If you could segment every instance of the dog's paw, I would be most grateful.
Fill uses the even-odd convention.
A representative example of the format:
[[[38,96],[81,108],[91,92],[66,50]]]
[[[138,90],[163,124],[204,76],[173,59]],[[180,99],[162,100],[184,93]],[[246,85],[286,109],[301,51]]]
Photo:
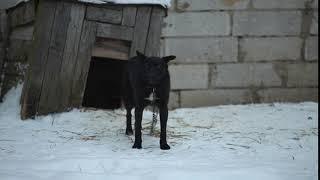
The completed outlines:
[[[141,143],[134,143],[133,147],[131,148],[136,149],[142,149],[142,147]]]
[[[160,149],[163,150],[170,150],[170,146],[166,143],[161,143],[160,145]]]
[[[130,136],[133,135],[133,130],[131,129],[126,129],[126,135]]]

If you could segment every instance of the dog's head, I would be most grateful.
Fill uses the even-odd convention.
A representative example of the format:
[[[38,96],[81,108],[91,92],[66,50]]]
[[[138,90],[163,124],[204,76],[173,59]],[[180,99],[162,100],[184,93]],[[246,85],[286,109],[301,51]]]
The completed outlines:
[[[143,64],[144,80],[148,85],[153,87],[159,85],[162,81],[164,79],[168,76],[169,76],[168,67],[168,63],[176,58],[176,56],[168,56],[160,58],[161,57],[148,57],[141,53],[137,51],[137,56],[142,60]]]

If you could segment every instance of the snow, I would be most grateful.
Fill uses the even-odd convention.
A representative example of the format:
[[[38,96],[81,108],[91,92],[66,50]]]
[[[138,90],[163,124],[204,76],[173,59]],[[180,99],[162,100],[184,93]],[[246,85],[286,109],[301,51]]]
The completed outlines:
[[[109,111],[81,109],[75,109],[70,112],[40,117],[34,120],[24,121],[19,120],[19,96],[21,92],[21,85],[8,93],[0,107],[0,179],[9,180],[27,179],[38,180],[43,179],[48,180],[65,179],[72,180],[99,179],[125,180],[129,179],[138,180],[178,179],[191,180],[317,180],[318,173],[318,104],[311,102],[295,104],[276,104],[236,105],[189,109],[180,109],[169,112],[168,131],[168,141],[172,148],[170,151],[160,151],[159,146],[159,138],[148,135],[152,117],[151,112],[145,112],[143,123],[143,150],[131,150],[133,137],[124,136],[125,128],[125,111],[121,110]],[[159,132],[158,125],[155,130]]]
[[[171,0],[78,0],[78,1],[87,3],[100,4],[110,3],[119,4],[158,4],[168,8],[169,7],[171,6]],[[15,0],[18,2],[15,5],[19,4],[21,2],[26,2],[30,0]]]

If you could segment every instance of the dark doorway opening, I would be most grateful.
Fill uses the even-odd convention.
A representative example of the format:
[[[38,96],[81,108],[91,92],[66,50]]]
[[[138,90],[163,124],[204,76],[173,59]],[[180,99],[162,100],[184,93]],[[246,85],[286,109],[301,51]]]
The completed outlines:
[[[121,94],[122,82],[126,61],[120,60],[109,59],[109,58],[92,57],[88,76],[86,86],[85,93],[83,99],[83,107],[89,107],[103,109],[117,109],[121,107]]]

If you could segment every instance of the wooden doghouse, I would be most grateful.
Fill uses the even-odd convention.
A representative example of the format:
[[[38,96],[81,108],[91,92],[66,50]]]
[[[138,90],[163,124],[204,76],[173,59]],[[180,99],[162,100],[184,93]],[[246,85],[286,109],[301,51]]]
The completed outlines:
[[[160,47],[160,38],[162,21],[166,10],[162,5],[140,5],[100,4],[100,5],[69,0],[40,0],[37,5],[37,13],[35,21],[35,29],[32,49],[28,58],[30,65],[26,76],[21,99],[21,118],[24,119],[35,117],[37,115],[45,115],[51,113],[61,112],[82,106],[90,67],[93,60],[110,60],[120,62],[134,56],[137,50],[141,51],[150,56],[158,56]]]

